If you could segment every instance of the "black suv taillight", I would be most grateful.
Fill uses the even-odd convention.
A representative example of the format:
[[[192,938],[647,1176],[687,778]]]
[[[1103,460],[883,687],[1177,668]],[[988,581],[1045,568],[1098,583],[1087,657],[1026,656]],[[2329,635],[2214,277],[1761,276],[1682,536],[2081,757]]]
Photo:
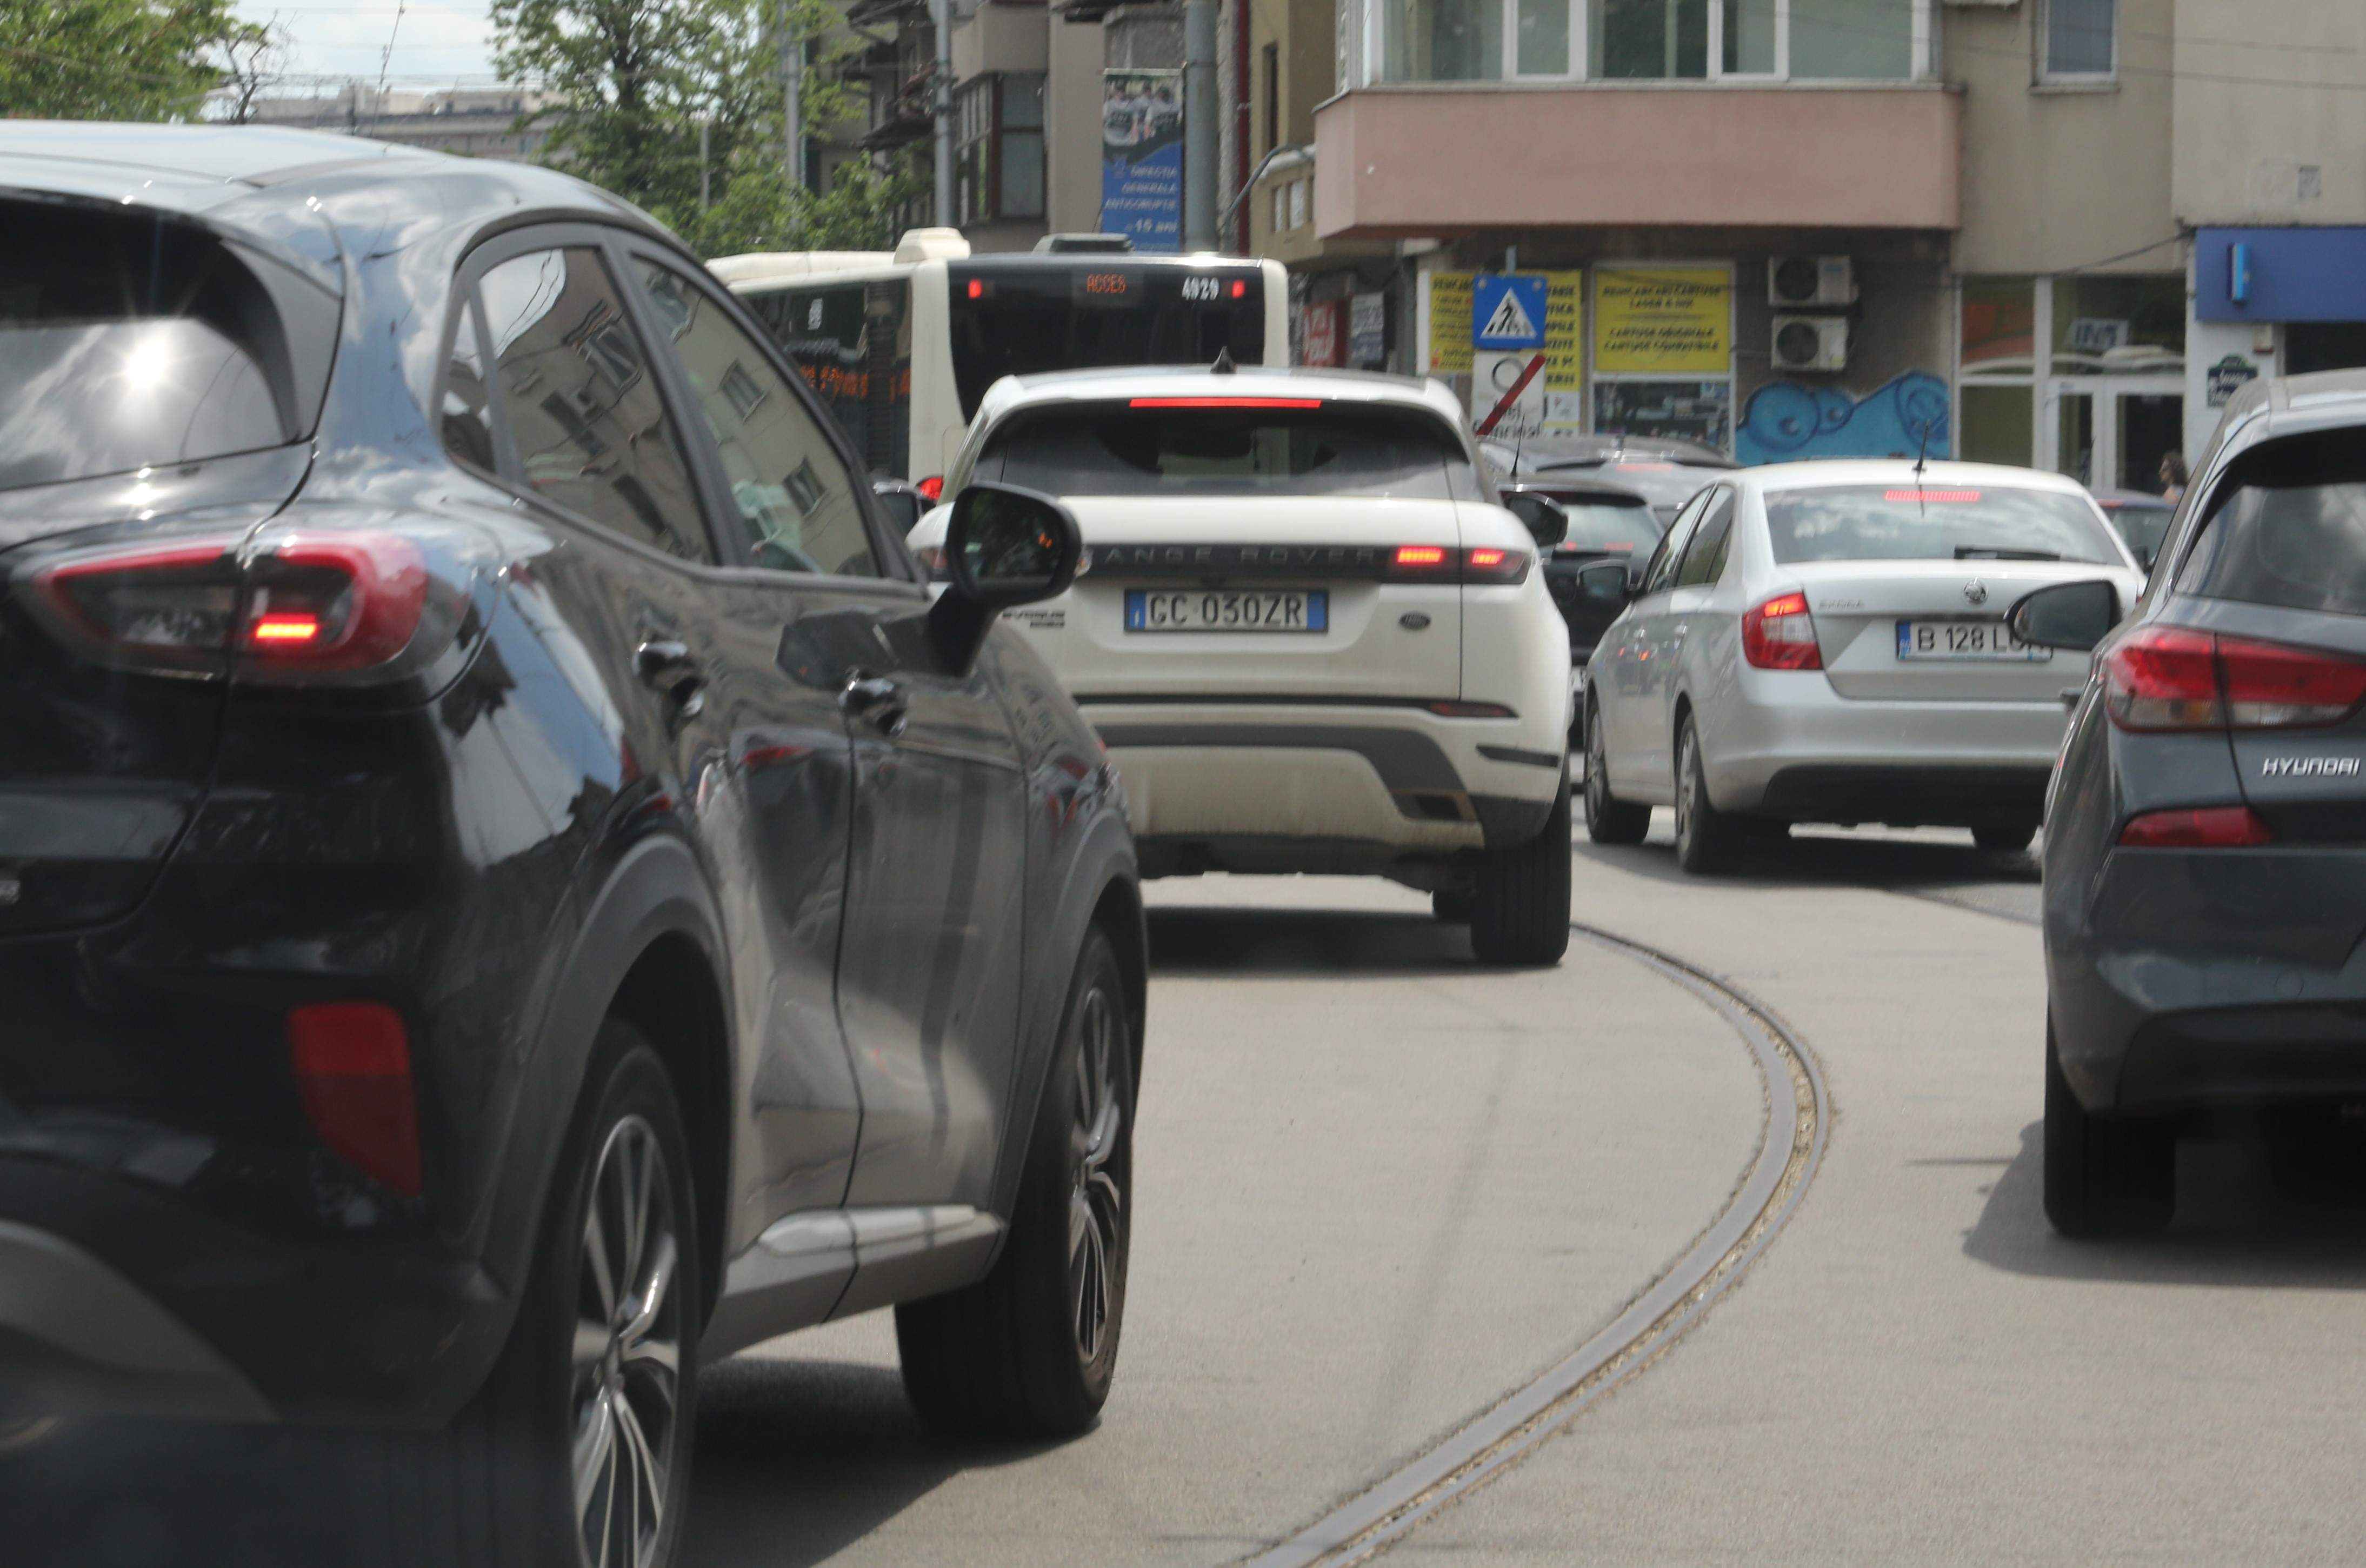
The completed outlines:
[[[246,541],[242,536],[197,536],[88,547],[29,562],[14,573],[20,597],[52,634],[79,655],[110,666],[162,675],[276,684],[382,685],[428,674],[482,627],[474,602],[490,580],[490,548],[471,536],[439,528],[418,533],[275,526]]]

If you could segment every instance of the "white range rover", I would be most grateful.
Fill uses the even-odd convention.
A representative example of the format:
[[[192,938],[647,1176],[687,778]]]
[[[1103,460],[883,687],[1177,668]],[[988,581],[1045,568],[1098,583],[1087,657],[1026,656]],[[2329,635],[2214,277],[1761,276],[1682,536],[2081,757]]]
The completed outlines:
[[[1071,589],[1012,615],[1100,732],[1124,784],[1145,874],[1324,873],[1381,875],[1431,893],[1440,919],[1467,922],[1482,962],[1534,965],[1558,963],[1569,942],[1571,841],[1566,739],[1572,718],[1566,629],[1536,563],[1563,522],[1546,502],[1530,526],[1499,502],[1456,402],[1442,387],[1349,372],[1245,369],[1132,368],[1007,378],[990,389],[947,476],[947,498],[975,478],[1054,495],[1077,517],[1087,549]],[[923,517],[909,537],[921,560],[941,575],[945,508]]]

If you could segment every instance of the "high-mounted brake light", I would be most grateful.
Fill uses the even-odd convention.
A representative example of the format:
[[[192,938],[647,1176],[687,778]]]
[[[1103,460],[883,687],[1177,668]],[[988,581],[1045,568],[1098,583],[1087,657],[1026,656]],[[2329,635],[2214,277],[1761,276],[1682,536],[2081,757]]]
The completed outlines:
[[[1130,400],[1130,408],[1145,410],[1213,410],[1222,409],[1316,410],[1324,406],[1322,399],[1244,396],[1174,396],[1170,397],[1137,397]]]
[[[2122,847],[2163,849],[2256,847],[2272,842],[2273,835],[2263,821],[2247,806],[2166,810],[2145,813],[2129,819],[2117,840]]]
[[[1884,500],[1890,502],[1944,503],[1972,503],[1980,501],[1982,492],[1977,490],[1893,489],[1885,491]]]
[[[2338,723],[2366,701],[2366,661],[2312,650],[2175,627],[2153,627],[2136,632],[2112,648],[2102,660],[2104,710],[2122,729],[2140,731],[2307,728]]]
[[[422,1185],[416,1100],[407,1032],[400,1015],[389,1007],[375,1002],[340,1002],[297,1007],[286,1016],[290,1055],[307,1120],[324,1145],[359,1170],[401,1196],[417,1196]]]
[[[1822,669],[1820,650],[1805,593],[1794,592],[1771,598],[1745,613],[1741,626],[1742,650],[1747,662],[1757,669],[1814,671]]]

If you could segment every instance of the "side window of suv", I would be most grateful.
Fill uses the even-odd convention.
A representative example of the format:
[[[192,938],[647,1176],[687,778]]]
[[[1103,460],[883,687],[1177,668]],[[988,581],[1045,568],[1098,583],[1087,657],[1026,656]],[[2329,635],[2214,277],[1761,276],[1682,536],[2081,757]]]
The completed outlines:
[[[1675,586],[1694,586],[1714,584],[1721,574],[1728,556],[1735,506],[1735,492],[1729,488],[1718,487],[1685,548],[1683,562],[1673,580]]]
[[[777,570],[844,576],[875,577],[882,575],[860,499],[864,487],[841,460],[829,437],[764,352],[698,284],[657,262],[635,264],[695,394],[699,412],[719,452],[735,506],[758,565]]]
[[[649,368],[647,346],[634,330],[614,280],[595,249],[569,247],[530,253],[499,264],[485,273],[479,289],[508,427],[525,484],[554,502],[609,529],[688,560],[710,563],[714,558],[688,457]]]
[[[1684,551],[1708,498],[1705,492],[1687,503],[1672,525],[1650,560],[1639,594],[1647,594],[1662,591],[1671,586]]]

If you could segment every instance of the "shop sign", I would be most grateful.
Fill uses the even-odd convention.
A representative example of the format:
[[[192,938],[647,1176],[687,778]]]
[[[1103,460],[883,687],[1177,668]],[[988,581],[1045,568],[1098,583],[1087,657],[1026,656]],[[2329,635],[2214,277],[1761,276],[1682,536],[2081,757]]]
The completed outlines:
[[[1374,368],[1384,367],[1386,360],[1386,297],[1381,292],[1354,294],[1349,301],[1349,363],[1357,367]]]
[[[1428,341],[1424,348],[1428,375],[1469,374],[1472,361],[1471,306],[1474,274],[1468,272],[1432,271],[1425,275],[1428,281]]]
[[[1305,306],[1302,364],[1313,367],[1337,367],[1344,364],[1342,321],[1346,301],[1329,300]]]
[[[2241,387],[2259,377],[2259,372],[2257,365],[2238,355],[2229,354],[2209,367],[2206,373],[2206,401],[2210,408],[2224,408]]]
[[[1651,267],[1596,269],[1594,370],[1606,375],[1721,376],[1729,373],[1731,363],[1731,283],[1726,267]]]
[[[1182,249],[1182,73],[1173,70],[1104,71],[1102,231],[1128,235],[1136,252],[1173,253]]]
[[[1545,273],[1548,287],[1544,346],[1542,425],[1545,430],[1580,431],[1583,426],[1583,272],[1573,270]]]
[[[2129,342],[2131,323],[2127,319],[2083,318],[2072,320],[2067,347],[2070,352],[2084,355],[2101,355],[2125,346]]]

